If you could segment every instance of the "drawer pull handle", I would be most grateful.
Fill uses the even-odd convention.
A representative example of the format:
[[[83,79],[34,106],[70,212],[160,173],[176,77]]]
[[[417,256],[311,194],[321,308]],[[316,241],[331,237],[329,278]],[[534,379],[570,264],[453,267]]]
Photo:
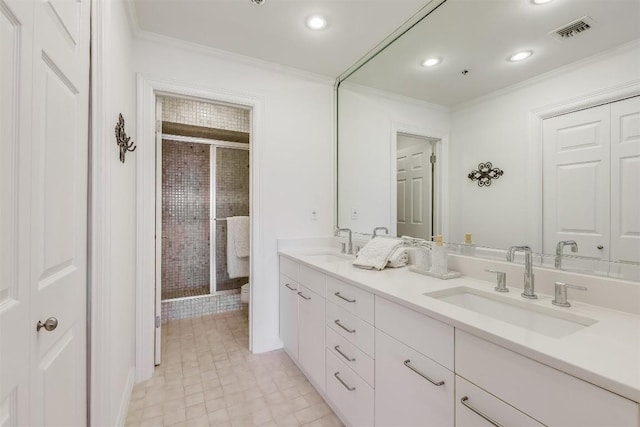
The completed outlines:
[[[484,419],[491,424],[496,427],[502,427],[502,425],[497,422],[479,410],[475,408],[468,403],[466,402],[469,400],[468,396],[465,396],[461,398],[460,402],[466,407]]]
[[[445,384],[445,382],[443,381],[436,381],[432,379],[412,366],[411,363],[410,359],[408,359],[404,361],[404,365],[416,373],[436,386],[441,386]]]
[[[334,295],[343,300],[350,303],[354,303],[357,301],[354,299],[349,299],[341,295],[340,292],[335,292]]]
[[[335,372],[334,375],[338,380],[347,390],[351,391],[355,391],[356,389],[357,388],[353,387],[350,386],[341,379],[339,375],[339,372]]]
[[[339,319],[338,319],[334,321],[334,323],[349,333],[354,333],[357,331],[354,329],[350,329],[341,324]]]
[[[311,297],[309,297],[305,296],[301,291],[297,293],[299,294],[298,295],[302,297],[303,299],[307,300],[311,300]]]
[[[351,362],[355,362],[356,360],[355,358],[351,358],[349,357],[344,353],[340,350],[339,345],[336,345],[334,348],[338,353],[348,361]]]
[[[289,284],[288,283],[284,285],[289,289],[293,291],[296,291],[297,289],[293,287]]]

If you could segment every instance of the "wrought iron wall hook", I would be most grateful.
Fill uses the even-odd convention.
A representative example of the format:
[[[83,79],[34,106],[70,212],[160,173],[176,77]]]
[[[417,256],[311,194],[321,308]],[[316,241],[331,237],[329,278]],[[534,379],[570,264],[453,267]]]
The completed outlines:
[[[468,174],[468,178],[473,181],[478,181],[478,187],[490,186],[492,182],[492,179],[498,179],[504,174],[503,170],[498,168],[494,168],[491,162],[484,163],[480,163],[478,166],[478,170],[473,170]]]
[[[126,152],[132,152],[136,150],[135,142],[132,141],[130,143],[130,139],[125,132],[125,123],[122,114],[119,114],[119,118],[117,123],[115,129],[116,142],[119,147],[119,158],[122,163],[126,162],[125,161],[125,156]]]

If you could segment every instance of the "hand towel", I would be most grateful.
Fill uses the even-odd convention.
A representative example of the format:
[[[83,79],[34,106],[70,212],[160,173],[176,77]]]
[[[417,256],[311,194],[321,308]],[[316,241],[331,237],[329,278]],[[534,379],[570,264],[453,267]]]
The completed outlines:
[[[369,241],[359,252],[353,265],[357,267],[381,270],[386,266],[389,259],[396,249],[402,245],[402,241],[400,239],[392,238],[376,238]]]
[[[405,267],[408,263],[409,259],[408,250],[404,247],[398,247],[392,254],[388,260],[387,267],[396,268]]]
[[[236,216],[227,218],[228,233],[233,235],[235,247],[235,253],[237,257],[242,258],[250,256],[250,223],[249,216]]]
[[[249,258],[248,256],[242,257],[237,257],[236,246],[237,222],[232,216],[227,219],[227,271],[230,278],[248,277],[250,271]]]

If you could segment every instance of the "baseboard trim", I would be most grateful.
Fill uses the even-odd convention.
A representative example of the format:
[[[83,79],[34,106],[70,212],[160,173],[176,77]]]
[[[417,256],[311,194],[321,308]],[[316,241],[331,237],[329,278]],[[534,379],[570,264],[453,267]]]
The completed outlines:
[[[129,371],[123,394],[122,399],[119,406],[118,415],[116,421],[116,425],[122,427],[125,425],[126,420],[133,389],[135,382],[135,367],[132,366]]]

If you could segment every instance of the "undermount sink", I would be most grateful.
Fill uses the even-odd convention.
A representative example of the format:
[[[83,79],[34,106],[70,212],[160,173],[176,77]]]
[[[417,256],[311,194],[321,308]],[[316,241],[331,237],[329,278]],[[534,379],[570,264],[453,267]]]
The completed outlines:
[[[514,300],[467,287],[458,287],[450,289],[426,293],[425,295],[492,318],[498,320],[554,338],[562,338],[594,324],[596,320],[568,313],[563,313],[553,309],[535,305],[530,302]]]
[[[319,253],[307,255],[312,261],[330,263],[336,262],[340,262],[354,259],[354,257],[346,254],[335,253],[327,252],[322,252],[324,253]]]

